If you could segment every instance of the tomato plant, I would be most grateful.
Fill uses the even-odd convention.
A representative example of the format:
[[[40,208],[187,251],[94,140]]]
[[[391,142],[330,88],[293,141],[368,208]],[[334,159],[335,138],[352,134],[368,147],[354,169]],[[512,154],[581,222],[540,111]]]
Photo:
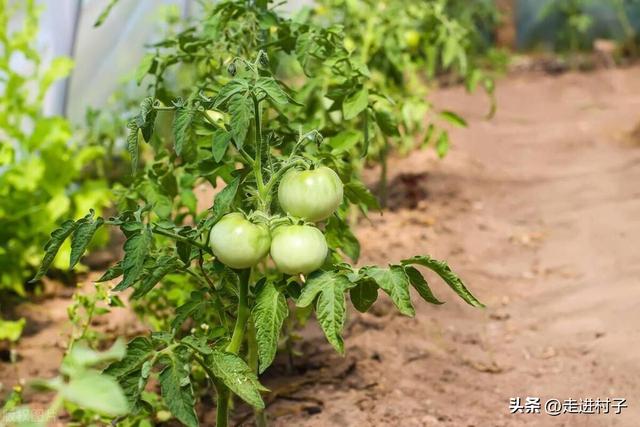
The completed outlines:
[[[343,217],[350,204],[365,210],[375,207],[375,199],[352,172],[350,159],[335,154],[316,129],[306,128],[291,136],[288,126],[281,126],[285,109],[305,107],[296,103],[294,94],[271,73],[264,51],[251,60],[235,57],[227,65],[226,76],[218,75],[199,83],[185,99],[176,99],[168,103],[149,97],[142,102],[139,115],[129,123],[129,147],[136,172],[132,190],[121,205],[124,209],[116,217],[105,219],[91,213],[76,221],[68,221],[52,233],[37,279],[44,275],[64,241],[69,237],[73,255],[82,254],[98,229],[107,225],[118,227],[126,236],[123,259],[107,271],[100,281],[122,278],[112,292],[133,289],[132,300],[144,299],[173,274],[187,277],[193,292],[180,306],[168,307],[166,328],[131,340],[125,357],[104,371],[123,386],[133,415],[151,411],[143,393],[151,377],[158,380],[163,400],[169,410],[183,425],[198,425],[194,388],[207,387],[206,377],[217,391],[217,425],[227,426],[229,402],[234,395],[255,407],[257,417],[264,417],[261,392],[266,391],[257,377],[273,363],[284,321],[299,308],[312,307],[329,343],[341,354],[345,350],[341,332],[346,318],[346,294],[358,310],[367,311],[377,298],[379,288],[388,295],[402,314],[414,315],[409,288],[413,286],[426,301],[438,303],[416,264],[435,271],[455,292],[471,305],[481,306],[446,263],[424,256],[409,258],[387,267],[367,266],[359,268],[347,264],[345,254],[357,258],[359,247]],[[297,168],[318,176],[320,188],[330,188],[329,205],[307,206],[308,217],[287,214],[278,198],[280,185],[288,195],[288,175],[297,180]],[[208,210],[200,212],[184,207],[175,182],[187,178],[190,185],[225,183]],[[168,121],[172,122],[173,141],[154,141],[154,132]],[[138,155],[142,140],[153,144],[153,159],[140,159]],[[260,261],[268,245],[273,263]],[[294,200],[299,205],[312,202],[304,196]],[[137,192],[145,184],[154,191]]]

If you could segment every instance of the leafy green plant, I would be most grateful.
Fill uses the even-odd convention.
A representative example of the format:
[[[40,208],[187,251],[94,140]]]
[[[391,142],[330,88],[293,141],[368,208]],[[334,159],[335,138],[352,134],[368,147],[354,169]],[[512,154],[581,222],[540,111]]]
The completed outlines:
[[[317,3],[310,19],[326,25],[341,25],[345,34],[344,45],[352,58],[357,58],[368,79],[366,84],[347,95],[347,105],[362,108],[364,119],[377,125],[375,129],[368,129],[370,140],[355,148],[381,164],[379,192],[384,205],[386,200],[387,158],[391,151],[405,153],[416,147],[433,146],[441,158],[447,154],[450,142],[447,126],[466,126],[465,120],[453,111],[438,110],[427,98],[437,79],[444,74],[453,75],[464,82],[469,91],[473,91],[481,83],[492,97],[492,106],[489,115],[493,114],[493,80],[479,68],[474,53],[478,35],[462,24],[473,21],[469,16],[464,23],[448,13],[453,1],[441,0],[412,4],[396,0],[377,1],[363,0],[322,0]],[[320,91],[316,96],[329,96]],[[349,129],[347,135],[352,135],[355,130]],[[321,78],[327,81],[328,75]]]
[[[264,420],[262,392],[267,391],[257,377],[273,363],[284,322],[298,310],[314,312],[329,343],[340,353],[344,352],[342,333],[347,311],[347,293],[356,310],[367,311],[376,300],[380,289],[389,296],[402,315],[415,315],[410,293],[412,287],[429,303],[440,304],[417,265],[433,271],[471,306],[482,306],[445,262],[426,256],[411,257],[385,267],[374,266],[354,267],[346,259],[357,260],[360,248],[345,219],[348,208],[358,207],[364,212],[376,207],[376,200],[353,172],[353,165],[347,154],[338,155],[315,128],[305,127],[292,136],[283,111],[305,108],[271,71],[269,58],[261,51],[251,60],[235,57],[226,64],[227,75],[212,75],[197,84],[187,96],[165,103],[151,96],[142,101],[139,115],[129,123],[129,146],[136,181],[122,194],[121,211],[116,217],[105,219],[91,213],[77,221],[68,220],[52,233],[37,279],[44,275],[65,241],[70,239],[72,262],[82,254],[100,227],[117,226],[125,235],[124,258],[106,272],[99,282],[121,278],[113,293],[131,289],[133,301],[149,299],[172,276],[181,276],[193,291],[181,306],[167,307],[165,329],[134,338],[128,345],[126,356],[103,371],[121,384],[133,414],[152,416],[154,409],[143,394],[152,378],[158,381],[164,403],[176,419],[187,426],[197,426],[196,398],[204,393],[193,389],[213,384],[217,395],[217,426],[227,426],[230,400],[236,396],[255,408],[257,419]],[[197,185],[216,186],[221,179],[225,182],[208,209],[201,212],[186,202]],[[300,189],[310,185],[328,190],[318,191],[312,205]],[[166,142],[154,131],[172,122],[173,138]],[[143,160],[138,156],[143,141],[151,144],[154,157]]]
[[[83,172],[86,165],[103,157],[104,151],[101,146],[87,146],[73,139],[71,127],[65,119],[56,116],[46,117],[42,114],[42,103],[51,84],[69,73],[73,63],[67,58],[56,58],[49,64],[44,64],[36,49],[38,8],[33,0],[21,2],[1,2],[0,7],[0,71],[1,76],[0,95],[0,242],[0,292],[6,296],[8,292],[25,297],[24,281],[32,275],[39,262],[42,245],[46,242],[49,231],[63,218],[84,214],[91,206],[99,212],[109,203],[110,193],[106,182],[100,178],[83,180]],[[67,269],[69,264],[58,260],[54,267]],[[61,250],[69,255],[71,248],[66,244]]]
[[[544,21],[554,16],[560,21],[559,30],[555,37],[554,43],[557,50],[574,53],[592,48],[591,47],[591,39],[588,34],[594,23],[593,17],[587,12],[587,6],[592,0],[570,0],[559,2],[548,2],[541,10],[539,14],[538,21]]]
[[[111,418],[124,415],[129,412],[128,404],[121,387],[114,379],[101,373],[99,369],[105,365],[122,359],[126,353],[126,347],[123,341],[117,341],[110,350],[103,352],[96,352],[82,343],[75,344],[64,359],[58,377],[46,380],[34,380],[29,384],[33,388],[40,391],[54,391],[55,395],[49,407],[37,413],[22,403],[22,388],[17,388],[8,396],[0,414],[0,425],[5,426],[11,425],[18,427],[43,427],[49,425],[56,420],[59,413],[65,407],[70,411],[85,410],[90,411],[94,422],[103,418]]]

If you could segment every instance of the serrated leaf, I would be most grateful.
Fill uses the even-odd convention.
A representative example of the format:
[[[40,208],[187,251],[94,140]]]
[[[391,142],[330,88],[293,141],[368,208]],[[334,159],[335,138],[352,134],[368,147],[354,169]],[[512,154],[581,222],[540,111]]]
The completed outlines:
[[[174,319],[171,324],[172,329],[177,329],[183,324],[185,320],[193,315],[197,311],[208,305],[208,303],[203,292],[195,291],[191,293],[189,300],[182,305],[176,309]]]
[[[351,286],[351,282],[342,274],[332,271],[318,271],[309,276],[300,296],[297,302],[297,307],[305,307],[312,303],[317,297],[316,306],[316,316],[321,327],[328,341],[340,354],[344,354],[344,343],[341,335],[345,320],[346,309],[344,292]]]
[[[152,240],[151,230],[145,228],[140,232],[132,236],[125,242],[124,247],[125,255],[122,261],[123,279],[114,289],[114,291],[122,291],[133,285],[139,278],[142,274],[146,257],[149,251]]]
[[[133,119],[127,123],[128,134],[127,139],[127,151],[129,152],[131,161],[132,172],[136,173],[139,161],[139,150],[138,146],[139,142],[139,128],[135,120]]]
[[[213,218],[212,219],[212,223],[216,223],[224,215],[230,210],[236,195],[240,182],[240,177],[237,177],[232,181],[222,190],[216,195],[212,209]]]
[[[75,404],[82,408],[112,417],[126,415],[129,411],[129,406],[122,390],[118,383],[111,377],[92,372],[88,372],[77,378],[72,378],[69,383],[64,385],[60,391],[60,393],[64,400]]]
[[[72,234],[71,241],[70,268],[73,268],[79,261],[93,237],[98,228],[103,225],[104,221],[103,219],[99,217],[94,220],[93,218],[89,217],[84,222],[80,223],[74,233]]]
[[[248,85],[246,81],[242,79],[235,79],[223,86],[220,91],[217,95],[214,103],[214,107],[218,107],[222,105],[235,95],[239,94],[248,90]]]
[[[153,132],[155,124],[155,120],[157,115],[157,111],[153,107],[154,101],[152,97],[147,97],[141,102],[140,107],[140,112],[137,121],[144,139],[147,143],[150,142]]]
[[[274,102],[278,104],[288,104],[289,98],[287,94],[273,77],[260,77],[256,83],[256,87],[261,90]]]
[[[194,115],[194,110],[187,108],[179,108],[176,112],[173,125],[174,147],[176,154],[180,156],[187,145],[191,143],[192,136],[191,127]]]
[[[155,350],[151,341],[145,337],[136,337],[127,344],[126,354],[122,360],[113,363],[103,372],[106,374],[117,378],[137,370],[140,369],[145,360],[149,359],[154,354]]]
[[[344,100],[342,106],[344,120],[349,120],[354,118],[368,107],[368,90],[364,87],[349,94]]]
[[[121,276],[123,273],[121,262],[118,262],[113,266],[108,269],[105,272],[100,278],[95,281],[99,283],[111,280]]]
[[[342,250],[353,262],[357,262],[360,254],[360,244],[348,225],[343,219],[335,215],[329,218],[325,227],[325,237],[328,245],[332,248],[336,248]]]
[[[193,335],[187,335],[180,341],[186,344],[190,347],[197,350],[200,354],[205,355],[209,355],[213,353],[213,350],[208,346],[206,337],[197,337]]]
[[[63,222],[60,227],[52,232],[50,240],[44,245],[45,254],[36,274],[29,282],[35,282],[44,276],[53,262],[58,251],[66,239],[70,235],[74,232],[77,227],[77,223],[72,220],[68,220]]]
[[[484,307],[484,304],[477,300],[467,288],[461,278],[454,273],[446,262],[444,261],[437,260],[425,255],[426,256],[417,256],[407,259],[401,261],[403,265],[415,264],[424,266],[430,269],[440,276],[465,302],[475,307]]]
[[[252,312],[255,326],[259,360],[259,373],[264,372],[272,363],[277,351],[278,341],[283,323],[289,312],[285,296],[276,288],[275,284],[271,282],[267,282],[260,290],[256,298],[255,305]]]
[[[350,298],[353,305],[357,310],[363,313],[368,311],[378,298],[378,287],[375,281],[366,279],[358,282],[356,286],[350,289]]]
[[[178,260],[175,256],[163,255],[158,257],[154,266],[148,275],[136,286],[131,298],[134,299],[138,299],[142,297],[152,290],[154,286],[158,283],[168,274],[176,270],[178,264]]]
[[[222,130],[218,130],[213,134],[212,141],[212,154],[214,159],[217,163],[222,160],[226,152],[232,137],[232,136],[229,132]]]
[[[166,364],[165,368],[160,372],[159,377],[162,398],[170,411],[180,422],[189,427],[197,427],[199,424],[197,416],[195,412],[195,398],[188,368],[188,362],[182,351],[177,350],[162,358],[162,362]]]
[[[353,203],[359,205],[363,206],[368,209],[380,210],[380,207],[378,201],[376,198],[362,182],[358,181],[352,181],[345,184],[344,189],[344,193],[348,200]]]
[[[215,377],[224,383],[231,391],[253,407],[263,410],[265,406],[260,391],[268,391],[259,382],[255,374],[241,358],[234,354],[213,349],[211,355],[207,356],[205,360],[207,365]]]
[[[229,101],[228,108],[231,118],[230,127],[231,125],[231,133],[237,147],[242,149],[252,118],[253,120],[253,101],[247,96],[238,95],[233,97]]]
[[[422,298],[426,301],[430,303],[438,305],[443,304],[443,302],[437,299],[429,287],[427,282],[419,271],[413,267],[409,266],[404,267],[405,272],[409,278],[410,282]]]
[[[363,269],[364,274],[373,279],[382,290],[389,295],[397,309],[404,315],[411,316],[415,316],[415,310],[412,304],[409,289],[409,279],[401,266],[392,266],[388,268],[372,267],[367,267]]]

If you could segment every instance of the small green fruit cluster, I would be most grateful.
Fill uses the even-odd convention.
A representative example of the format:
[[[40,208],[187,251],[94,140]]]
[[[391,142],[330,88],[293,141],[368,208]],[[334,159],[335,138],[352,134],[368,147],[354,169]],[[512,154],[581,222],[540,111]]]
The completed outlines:
[[[269,253],[279,271],[290,275],[307,274],[321,267],[328,253],[328,247],[323,233],[313,225],[280,225],[271,232],[265,224],[256,224],[248,220],[241,213],[235,212],[226,215],[213,227],[210,236],[210,246],[215,256],[223,263],[232,268],[240,269],[253,267]],[[337,174],[326,166],[315,169],[303,171],[291,170],[284,175],[278,189],[278,197],[280,205],[287,214],[310,222],[318,222],[326,219],[334,213],[343,200],[343,185]]]

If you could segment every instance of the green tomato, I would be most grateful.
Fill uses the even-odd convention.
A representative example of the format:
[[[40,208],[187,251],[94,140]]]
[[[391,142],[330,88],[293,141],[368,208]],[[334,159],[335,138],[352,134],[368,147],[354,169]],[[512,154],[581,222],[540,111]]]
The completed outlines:
[[[324,220],[333,214],[343,200],[343,185],[339,177],[333,170],[326,167],[321,167],[317,169],[304,171],[292,170],[286,172],[279,186],[278,193],[279,202],[284,211],[294,216],[313,222]]]
[[[230,267],[238,269],[247,268],[254,266],[263,258],[267,255],[271,242],[271,240],[268,228],[264,225],[255,224],[246,219],[241,213],[231,213],[226,215],[219,221],[213,227],[210,234],[210,246],[214,254],[221,262]]]
[[[406,44],[406,46],[410,48],[410,49],[414,49],[418,47],[419,46],[420,38],[420,33],[415,30],[409,30],[404,33],[404,40]]]
[[[321,267],[325,260],[328,252],[327,244],[324,236],[320,230],[312,226],[304,225],[293,225],[291,226],[282,226],[274,230],[271,246],[271,255],[279,271],[284,273],[293,275],[301,273],[306,274],[316,270]]]

